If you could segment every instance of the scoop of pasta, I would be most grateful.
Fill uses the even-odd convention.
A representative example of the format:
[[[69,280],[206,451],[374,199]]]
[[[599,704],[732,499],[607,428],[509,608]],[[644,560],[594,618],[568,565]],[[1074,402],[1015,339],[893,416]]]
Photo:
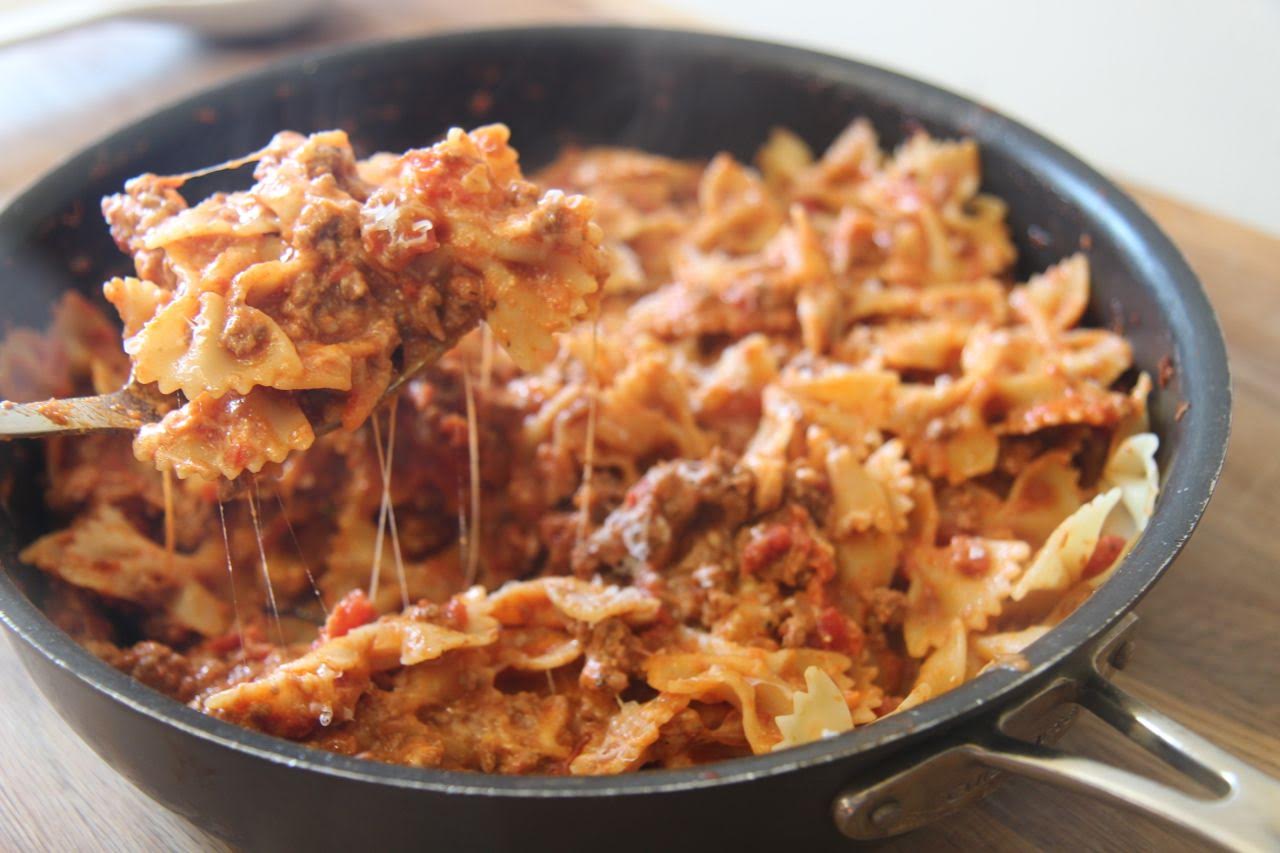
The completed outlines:
[[[526,369],[546,361],[556,352],[551,335],[589,314],[607,270],[591,202],[582,196],[542,190],[523,178],[505,126],[493,125],[466,132],[456,128],[432,147],[357,161],[345,132],[280,133],[261,151],[219,169],[256,162],[255,183],[245,192],[216,193],[191,207],[177,191],[195,175],[140,176],[102,204],[117,244],[134,257],[137,276],[108,281],[104,292],[122,316],[134,381],[185,397],[183,404],[138,434],[135,455],[181,477],[232,478],[311,446],[316,422],[337,422],[350,431],[364,422],[401,367],[427,362],[485,320],[516,363]]]

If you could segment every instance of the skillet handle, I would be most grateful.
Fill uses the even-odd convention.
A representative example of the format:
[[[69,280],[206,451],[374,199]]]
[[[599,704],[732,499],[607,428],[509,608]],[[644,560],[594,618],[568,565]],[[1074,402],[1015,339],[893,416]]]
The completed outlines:
[[[983,743],[976,744],[975,758],[986,766],[1073,789],[1163,821],[1232,850],[1280,850],[1280,783],[1168,718],[1095,672],[1082,686],[1079,702],[1140,746],[1212,793],[1203,799],[1117,767],[993,732]]]
[[[1104,675],[1103,668],[1113,652],[1126,650],[1120,643],[1136,619],[1131,616],[1107,638],[1080,675],[1059,681],[991,724],[980,724],[952,738],[938,751],[868,785],[846,789],[834,800],[833,813],[840,832],[855,839],[881,838],[914,829],[995,789],[1004,773],[1032,778],[1074,790],[1162,821],[1228,849],[1244,851],[1280,850],[1280,782],[1233,756],[1120,689]],[[1122,734],[1209,792],[1199,798],[1112,765],[1066,753],[1043,744],[1062,732],[1070,720],[1061,713],[1072,702],[1087,708]],[[1015,720],[1030,709],[1043,718],[1047,710],[1058,715],[1057,729],[1031,743],[1002,732],[1017,727]]]

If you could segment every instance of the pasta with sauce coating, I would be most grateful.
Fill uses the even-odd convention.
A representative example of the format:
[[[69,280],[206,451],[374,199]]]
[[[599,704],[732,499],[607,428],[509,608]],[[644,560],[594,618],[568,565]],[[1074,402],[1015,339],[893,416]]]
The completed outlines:
[[[227,456],[227,446],[252,445],[264,465],[256,495],[227,506],[197,477],[170,485],[178,522],[166,553],[158,474],[119,451],[120,437],[57,438],[47,446],[48,502],[67,524],[29,544],[24,557],[52,576],[46,611],[112,664],[211,715],[327,750],[402,764],[499,773],[611,774],[767,753],[854,729],[917,706],[994,667],[1012,665],[1117,568],[1155,510],[1160,478],[1145,406],[1152,389],[1120,333],[1080,326],[1091,288],[1088,258],[1078,254],[1019,282],[1003,202],[983,193],[976,145],[916,135],[886,153],[870,123],[858,120],[819,154],[790,132],[776,130],[751,166],[722,154],[703,164],[615,148],[569,149],[537,177],[551,192],[519,189],[508,205],[489,191],[520,178],[503,132],[484,128],[415,154],[356,161],[340,137],[282,135],[261,155],[256,190],[185,207],[168,179],[144,179],[108,207],[118,241],[134,256],[138,276],[108,283],[136,361],[165,385],[197,392],[183,410],[230,440],[189,471],[222,477],[253,465]],[[339,293],[348,261],[383,270],[453,269],[464,279],[380,306],[365,323],[334,313],[335,338],[309,325],[326,307],[280,296],[297,265],[280,247],[308,232],[307,204],[346,209],[353,247],[323,261]],[[72,391],[120,374],[122,356],[98,343],[104,323],[71,299],[46,339],[25,331],[12,339],[49,355],[42,373],[11,346],[0,349],[0,392]],[[437,341],[464,330],[486,313],[492,338],[473,333],[402,392],[394,409],[353,430],[309,437],[291,405],[321,386],[354,426],[365,419],[406,316]],[[200,435],[163,424],[137,440],[145,456],[193,466]],[[443,219],[411,213],[421,186],[445,175],[458,191]],[[549,340],[543,332],[591,308],[600,283],[599,316]],[[394,541],[397,582],[366,589]],[[498,304],[481,312],[470,298],[487,288]],[[452,183],[458,162],[479,169]],[[103,564],[84,558],[99,542]]]
[[[102,204],[118,245],[135,256],[140,278],[113,279],[104,290],[123,318],[134,380],[168,394],[181,390],[186,402],[162,421],[145,428],[134,449],[138,456],[180,476],[235,477],[310,446],[314,438],[301,404],[319,420],[338,419],[348,431],[362,425],[393,376],[395,352],[409,365],[424,346],[449,346],[484,319],[518,363],[531,368],[555,353],[550,335],[586,315],[605,274],[589,200],[555,190],[544,193],[523,178],[505,126],[493,125],[467,133],[455,128],[437,145],[364,164],[357,162],[345,133],[278,134],[267,147],[237,163],[256,162],[254,186],[240,193],[218,193],[190,208],[178,192],[189,176],[140,176]],[[226,414],[238,411],[245,427],[230,430]]]

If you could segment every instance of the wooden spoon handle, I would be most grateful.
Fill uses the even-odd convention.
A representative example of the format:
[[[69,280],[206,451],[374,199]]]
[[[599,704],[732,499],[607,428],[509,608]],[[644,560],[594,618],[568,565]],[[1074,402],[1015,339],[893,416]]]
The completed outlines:
[[[34,403],[18,403],[0,400],[0,440],[88,432],[106,429],[135,429],[160,419],[160,411],[168,408],[162,397],[146,387],[130,384],[119,391],[104,395],[50,400]],[[421,347],[401,373],[393,378],[379,401],[379,405],[390,399],[413,377],[437,361],[456,344],[457,338]],[[339,427],[337,420],[314,425],[315,433],[320,436]]]
[[[35,403],[17,403],[0,400],[0,439],[38,437],[61,433],[80,433],[105,429],[135,429],[157,418],[153,406],[128,391],[120,391],[107,395],[51,400]]]

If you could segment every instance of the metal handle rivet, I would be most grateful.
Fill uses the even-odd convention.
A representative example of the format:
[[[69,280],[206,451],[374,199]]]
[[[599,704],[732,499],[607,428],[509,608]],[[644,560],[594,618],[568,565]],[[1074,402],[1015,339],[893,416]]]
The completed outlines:
[[[886,827],[895,823],[901,812],[901,805],[895,800],[887,800],[876,807],[870,815],[870,819],[873,824],[879,827]]]
[[[1126,640],[1118,646],[1111,656],[1110,661],[1111,665],[1117,669],[1124,669],[1130,661],[1134,651],[1134,644],[1132,640]]]

